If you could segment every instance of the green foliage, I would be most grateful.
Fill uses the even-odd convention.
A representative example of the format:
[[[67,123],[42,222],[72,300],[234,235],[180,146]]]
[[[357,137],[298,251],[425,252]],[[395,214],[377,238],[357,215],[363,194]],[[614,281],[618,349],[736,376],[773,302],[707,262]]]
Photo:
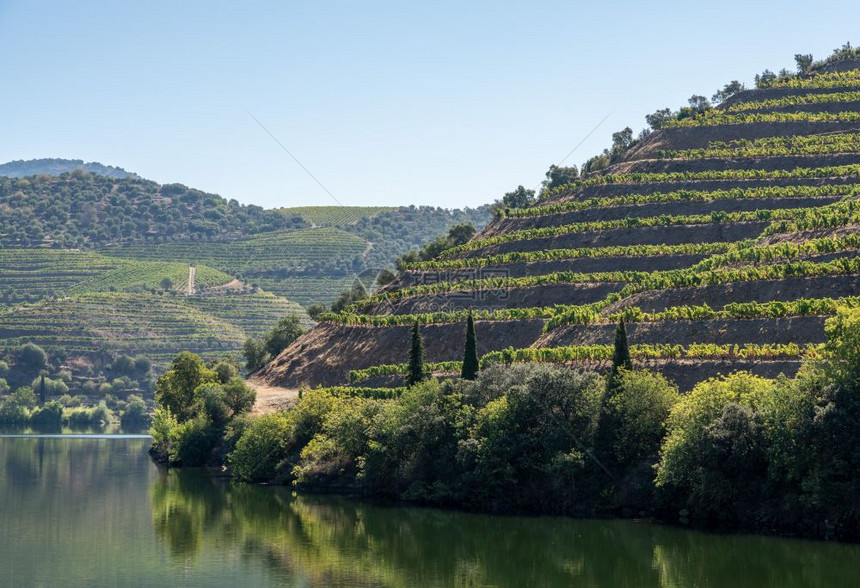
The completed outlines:
[[[199,417],[176,424],[170,431],[170,448],[168,456],[171,464],[189,467],[198,467],[206,465],[209,461],[214,448],[218,440],[218,433],[214,426],[204,418]]]
[[[305,224],[273,210],[268,211],[256,206],[247,206],[177,184],[164,185],[134,177],[114,178],[86,173],[66,173],[56,176],[41,175],[24,178],[0,177],[0,203],[10,209],[0,223],[0,242],[4,247],[39,246],[49,237],[67,247],[89,247],[122,242],[142,242],[156,238],[190,239],[195,236],[210,238],[250,234],[277,229],[294,228]]]
[[[779,78],[773,75],[758,79],[757,87],[763,88],[819,89],[860,87],[860,69],[841,72],[815,73],[811,76],[805,77],[786,76]]]
[[[474,322],[471,312],[467,319],[467,324],[464,348],[464,358],[462,363],[461,378],[467,380],[472,380],[476,379],[480,368],[479,365],[476,336]]]
[[[527,208],[533,204],[535,200],[535,190],[525,189],[521,184],[517,189],[504,195],[501,202],[502,206],[508,208]]]
[[[47,355],[41,347],[32,343],[27,343],[21,347],[17,356],[16,367],[25,373],[36,373],[43,369],[47,366]]]
[[[246,385],[242,379],[236,376],[232,378],[223,385],[224,400],[230,411],[233,418],[250,411],[254,406],[256,399],[256,393],[253,389]]]
[[[276,413],[256,418],[248,423],[228,458],[233,474],[237,479],[250,482],[271,481],[283,481],[289,478],[302,450],[320,430],[325,415],[331,410],[333,403],[332,397],[324,391],[311,391],[305,393],[294,408],[287,413]]]
[[[109,425],[113,419],[112,413],[103,400],[97,406],[90,408],[76,408],[66,411],[65,418],[71,427],[103,427]]]
[[[265,343],[267,352],[272,358],[276,357],[294,341],[305,332],[298,317],[295,314],[281,319],[273,329],[269,333]]]
[[[232,363],[225,360],[221,360],[212,365],[211,369],[216,373],[217,381],[221,384],[225,384],[239,375],[237,367]]]
[[[649,460],[656,454],[665,433],[665,422],[673,406],[679,401],[680,397],[677,387],[663,376],[644,370],[621,369],[617,375],[617,384],[612,390],[612,395],[605,398],[604,409],[609,416],[613,426],[610,432],[609,452],[616,463],[623,466],[633,464],[641,460]]]
[[[44,392],[46,396],[61,396],[69,392],[69,388],[63,380],[46,378],[43,376],[39,376],[33,380],[30,386],[41,394],[44,386]]]
[[[243,343],[242,353],[246,360],[245,368],[251,373],[261,368],[268,360],[269,356],[266,350],[266,346],[265,341],[258,339],[253,339],[249,338]]]
[[[126,428],[135,427],[142,427],[148,425],[150,422],[146,404],[141,396],[135,395],[129,395],[126,406],[121,415],[121,425]]]
[[[413,326],[411,337],[409,356],[409,370],[407,376],[407,385],[412,386],[422,381],[426,377],[425,358],[425,354],[423,340],[419,328],[419,324],[417,321]]]
[[[168,410],[174,415],[180,424],[192,418],[195,411],[195,390],[204,383],[216,382],[216,374],[205,367],[203,360],[197,355],[187,352],[182,352],[174,358],[170,369],[158,379],[155,396],[159,406]]]
[[[612,363],[607,381],[607,389],[613,388],[617,383],[618,372],[623,369],[632,370],[632,365],[628,343],[626,329],[623,318],[618,320],[613,348]]]
[[[30,422],[35,425],[49,427],[54,429],[58,429],[62,426],[63,420],[63,406],[57,400],[52,400],[35,409],[30,416]]]
[[[761,480],[761,475],[754,468],[764,469],[763,455],[764,445],[763,432],[754,417],[754,411],[765,404],[773,389],[771,382],[744,372],[739,372],[721,379],[713,379],[700,383],[674,406],[667,421],[667,436],[663,443],[656,481],[657,487],[670,486],[684,490],[691,509],[697,516],[718,517],[736,513],[736,484],[742,476],[749,476],[749,482]]]
[[[470,223],[465,223],[452,226],[446,236],[435,239],[417,251],[410,252],[402,256],[397,262],[398,267],[403,267],[407,264],[421,261],[425,261],[433,259],[439,256],[444,252],[463,246],[473,237],[476,232],[474,225]]]

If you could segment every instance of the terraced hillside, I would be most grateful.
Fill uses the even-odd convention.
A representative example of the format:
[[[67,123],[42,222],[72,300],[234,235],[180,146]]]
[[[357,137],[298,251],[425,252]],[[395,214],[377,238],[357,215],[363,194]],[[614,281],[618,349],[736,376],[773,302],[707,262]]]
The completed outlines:
[[[144,354],[159,364],[165,363],[176,353],[185,349],[193,349],[207,356],[239,350],[246,337],[261,337],[283,316],[298,314],[307,328],[312,322],[299,305],[282,297],[248,288],[228,274],[204,265],[195,266],[195,288],[189,288],[189,264],[180,262],[127,260],[109,257],[90,251],[51,249],[0,249],[0,351],[12,352],[23,344],[32,342],[44,347],[52,356],[106,358],[122,353]]]
[[[733,95],[715,109],[670,119],[604,169],[548,191],[532,208],[505,210],[471,241],[431,261],[412,264],[392,286],[341,313],[325,315],[324,322],[296,342],[258,375],[267,384],[288,387],[347,384],[351,370],[354,381],[378,378],[395,386],[407,354],[410,325],[422,323],[428,361],[440,364],[441,373],[455,371],[460,358],[467,311],[476,313],[479,348],[486,361],[550,361],[599,366],[606,363],[616,321],[625,317],[636,360],[666,372],[687,388],[700,379],[741,368],[764,375],[791,374],[825,337],[822,324],[839,306],[860,304],[860,234],[860,93],[860,59],[829,63],[808,74],[782,77]]]

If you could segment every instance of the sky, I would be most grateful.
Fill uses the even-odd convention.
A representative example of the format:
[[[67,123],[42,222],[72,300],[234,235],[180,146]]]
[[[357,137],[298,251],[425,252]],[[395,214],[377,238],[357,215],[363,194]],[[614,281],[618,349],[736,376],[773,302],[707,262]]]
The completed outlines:
[[[860,2],[724,1],[717,3],[617,1],[613,2],[541,1],[291,1],[242,3],[211,0],[125,2],[0,0],[0,162],[47,157],[73,158],[119,166],[161,183],[175,182],[264,207],[331,205],[428,205],[458,208],[489,203],[519,185],[538,186],[550,164],[557,164],[581,142],[565,164],[579,164],[609,145],[611,133],[629,126],[638,133],[648,112],[683,105],[691,94],[709,95],[734,78],[751,85],[754,75],[764,69],[794,68],[794,53],[812,53],[820,59],[845,42],[859,43]]]

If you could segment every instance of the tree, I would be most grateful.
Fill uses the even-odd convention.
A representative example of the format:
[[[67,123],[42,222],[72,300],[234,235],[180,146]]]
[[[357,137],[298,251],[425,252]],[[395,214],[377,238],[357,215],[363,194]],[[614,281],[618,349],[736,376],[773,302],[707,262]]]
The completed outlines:
[[[688,100],[690,108],[699,113],[701,113],[711,108],[711,104],[706,97],[698,95],[692,95]]]
[[[47,356],[44,350],[40,347],[32,343],[27,343],[19,350],[17,366],[27,374],[36,374],[47,366]]]
[[[646,121],[651,128],[655,130],[662,128],[666,121],[676,118],[678,113],[673,111],[669,108],[663,108],[665,109],[660,109],[651,114],[645,116]]]
[[[425,377],[425,354],[423,340],[419,328],[419,324],[416,320],[412,330],[410,351],[409,358],[409,370],[407,380],[407,384],[411,386],[423,381]]]
[[[133,358],[126,354],[122,354],[113,361],[112,367],[113,371],[121,375],[129,375],[133,373],[135,369],[135,363]]]
[[[513,191],[505,194],[502,199],[503,206],[509,208],[527,208],[533,204],[535,197],[535,190],[525,189],[521,184]]]
[[[632,147],[634,143],[633,136],[633,131],[629,126],[624,129],[612,134],[612,155],[618,155],[622,154]]]
[[[225,402],[230,409],[233,417],[251,410],[256,400],[256,392],[251,388],[239,377],[233,377],[223,387]]]
[[[40,403],[44,405],[47,399],[47,391],[45,379],[45,374],[43,373],[40,380]]]
[[[611,371],[607,379],[607,387],[611,388],[616,385],[619,372],[622,369],[632,369],[632,364],[629,349],[625,324],[623,318],[620,319],[616,329]]]
[[[174,285],[172,280],[168,277],[166,277],[161,280],[160,285],[162,289],[162,290],[167,291],[172,290]]]
[[[159,407],[166,408],[181,423],[193,417],[195,410],[195,390],[203,384],[216,381],[216,373],[206,368],[202,359],[194,353],[182,352],[174,358],[170,369],[157,380],[155,397]]]
[[[238,371],[235,365],[226,361],[223,360],[216,362],[212,368],[215,372],[218,380],[221,384],[225,384],[233,378],[238,376]]]
[[[805,74],[809,72],[813,64],[813,54],[795,54],[794,58],[797,66],[797,74]]]
[[[299,319],[295,314],[281,319],[278,323],[270,332],[266,341],[266,350],[272,358],[277,356],[300,336],[305,332],[301,325]]]
[[[453,226],[449,229],[448,238],[452,246],[458,246],[466,243],[475,235],[476,229],[472,223],[462,223]],[[531,190],[532,194],[535,192]]]
[[[246,368],[249,372],[253,372],[261,368],[266,362],[268,358],[268,354],[266,350],[266,345],[264,341],[259,339],[247,338],[243,345],[242,355],[246,360]]]
[[[323,313],[327,312],[328,309],[323,305],[319,304],[311,304],[305,309],[312,320],[318,321]]]
[[[479,371],[479,362],[477,348],[475,328],[472,313],[470,312],[467,319],[467,323],[465,345],[464,356],[461,374],[461,379],[472,380],[476,379]]]
[[[713,102],[718,103],[722,103],[730,97],[744,90],[745,88],[743,84],[736,80],[735,80],[723,86],[723,89],[717,91],[712,98]]]
[[[546,178],[542,183],[543,191],[551,190],[558,187],[569,184],[578,179],[579,173],[577,166],[562,167],[555,165],[551,165],[549,169],[545,174]]]

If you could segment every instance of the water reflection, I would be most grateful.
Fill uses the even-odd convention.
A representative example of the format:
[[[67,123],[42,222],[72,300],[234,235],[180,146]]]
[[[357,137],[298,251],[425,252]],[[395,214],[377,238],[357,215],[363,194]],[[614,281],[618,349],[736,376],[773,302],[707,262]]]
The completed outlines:
[[[293,497],[286,489],[235,485],[195,472],[169,471],[159,476],[151,489],[155,530],[174,558],[192,558],[203,549],[215,547],[261,563],[282,580],[312,586],[735,586],[854,586],[860,550],[857,546],[756,537],[711,535],[627,521],[581,521],[553,518],[490,517],[429,509],[379,506],[340,498],[312,496]]]
[[[430,509],[376,505],[335,497],[295,496],[286,488],[237,485],[206,472],[157,469],[148,458],[146,439],[64,438],[0,438],[0,586],[260,586],[281,585],[311,587],[519,586],[666,587],[709,586],[753,587],[856,586],[860,546],[742,536],[718,536],[627,521],[582,521],[554,518],[491,517]]]

